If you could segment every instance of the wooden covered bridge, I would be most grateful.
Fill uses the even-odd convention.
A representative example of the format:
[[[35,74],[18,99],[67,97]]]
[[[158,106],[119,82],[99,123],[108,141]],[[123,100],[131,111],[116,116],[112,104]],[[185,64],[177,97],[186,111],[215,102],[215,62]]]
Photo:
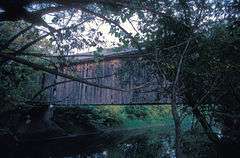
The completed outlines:
[[[70,55],[65,58],[70,61],[70,64],[64,66],[63,71],[69,71],[73,72],[73,75],[83,78],[95,83],[128,90],[127,92],[95,87],[80,83],[81,82],[71,81],[62,77],[51,75],[46,76],[44,79],[44,87],[55,84],[57,85],[49,88],[48,93],[48,102],[59,105],[65,105],[70,106],[87,104],[102,105],[102,104],[106,105],[115,104],[113,105],[124,104],[162,104],[169,103],[169,95],[161,91],[161,87],[157,84],[155,79],[149,74],[147,69],[143,69],[136,75],[123,73],[121,70],[127,62],[133,64],[135,60],[140,58],[138,51],[134,49],[129,49],[116,52],[110,50],[106,50],[101,53],[100,59],[97,59],[92,56],[92,53],[84,53],[77,55]]]

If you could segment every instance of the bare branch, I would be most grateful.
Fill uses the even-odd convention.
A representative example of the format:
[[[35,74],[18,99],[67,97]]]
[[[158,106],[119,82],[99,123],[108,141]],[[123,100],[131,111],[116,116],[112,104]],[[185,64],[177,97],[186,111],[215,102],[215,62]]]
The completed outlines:
[[[74,82],[71,80],[65,80],[67,81],[63,81],[52,84],[46,87],[45,87],[39,91],[31,98],[30,102],[31,102],[36,98],[43,92],[52,87],[56,86],[60,84],[68,83],[69,82]]]
[[[59,72],[57,70],[45,67],[43,65],[31,62],[21,58],[13,56],[13,55],[6,54],[4,53],[0,53],[0,57],[6,58],[7,59],[12,60],[18,63],[32,67],[34,69],[43,71],[52,74],[75,81],[86,84],[86,85],[93,86],[100,88],[109,89],[113,90],[126,92],[126,90],[116,88],[100,84],[94,83],[95,82],[90,82],[85,79],[77,77],[67,74]]]
[[[130,38],[132,42],[136,45],[140,53],[141,51],[142,53],[142,48],[137,41],[132,35],[131,33],[130,33],[125,29],[117,22],[110,19],[98,13],[92,11],[85,8],[81,7],[81,10],[85,12],[93,15],[102,19],[111,24],[113,24],[123,31],[127,36],[129,38]]]
[[[175,133],[176,151],[176,158],[181,157],[181,151],[180,147],[181,139],[181,123],[179,114],[177,110],[176,94],[177,84],[179,80],[180,73],[182,68],[182,65],[185,53],[186,53],[190,42],[190,40],[189,38],[187,45],[186,45],[184,50],[181,55],[180,58],[177,68],[177,70],[174,82],[172,86],[171,101],[172,113],[174,121],[175,127]]]
[[[28,43],[14,53],[16,55],[21,53],[31,46],[35,44],[43,39],[48,36],[49,36],[50,32],[49,34],[44,34],[46,35],[41,36],[34,40]]]
[[[1,46],[0,50],[6,49],[13,41],[23,34],[29,30],[34,26],[32,25],[29,26],[19,32],[10,39],[2,46]]]

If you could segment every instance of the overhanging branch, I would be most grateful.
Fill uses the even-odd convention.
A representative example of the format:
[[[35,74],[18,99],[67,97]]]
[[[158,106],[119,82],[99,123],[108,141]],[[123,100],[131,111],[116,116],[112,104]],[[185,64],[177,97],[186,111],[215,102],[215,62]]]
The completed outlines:
[[[0,50],[6,49],[13,41],[23,34],[29,30],[34,26],[32,25],[29,26],[19,32],[11,38],[2,46],[1,46]]]
[[[137,41],[132,35],[131,33],[130,33],[125,29],[117,22],[106,17],[100,14],[87,9],[82,7],[80,7],[82,11],[93,15],[100,18],[104,20],[110,24],[113,24],[125,33],[127,37],[131,39],[131,40],[137,47],[140,53],[141,52],[142,54],[142,49],[138,42]]]
[[[12,60],[16,62],[33,68],[34,69],[43,71],[52,74],[75,81],[82,83],[87,85],[96,87],[101,88],[113,90],[127,92],[126,90],[116,88],[100,84],[94,83],[95,82],[90,82],[85,79],[78,77],[77,77],[67,74],[59,72],[57,70],[45,67],[43,65],[31,62],[26,60],[22,58],[16,57],[15,56],[4,53],[0,53],[0,57],[6,58],[7,59]]]

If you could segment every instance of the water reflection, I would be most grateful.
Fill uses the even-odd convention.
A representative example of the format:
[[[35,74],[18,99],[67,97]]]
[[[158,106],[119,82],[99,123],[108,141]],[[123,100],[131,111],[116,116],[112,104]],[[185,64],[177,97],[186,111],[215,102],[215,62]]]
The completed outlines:
[[[98,152],[94,153],[84,153],[72,156],[66,156],[63,158],[147,158],[171,158],[175,157],[174,154],[174,150],[172,149],[172,145],[173,143],[171,137],[169,136],[160,137],[156,135],[154,136],[145,134],[140,136],[130,138],[127,140],[114,146],[110,147]]]
[[[158,130],[138,131],[120,131],[105,132],[100,134],[88,136],[84,138],[63,140],[50,142],[40,143],[27,144],[18,149],[14,154],[6,156],[8,158],[22,157],[25,158],[147,158],[170,158],[174,157],[173,142],[173,136],[159,133],[159,128]]]

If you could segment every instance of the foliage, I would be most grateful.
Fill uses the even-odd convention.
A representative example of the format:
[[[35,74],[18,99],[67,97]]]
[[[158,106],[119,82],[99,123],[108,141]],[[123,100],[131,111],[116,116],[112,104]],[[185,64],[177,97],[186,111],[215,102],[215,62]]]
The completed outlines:
[[[81,1],[53,2],[42,1],[34,2],[12,1],[1,2],[0,6],[4,11],[0,12],[1,20],[14,21],[22,19],[26,22],[1,23],[0,28],[2,33],[0,37],[1,51],[1,62],[7,59],[1,66],[0,75],[1,79],[0,88],[0,95],[3,104],[29,97],[21,95],[25,92],[22,82],[31,80],[29,76],[32,71],[8,60],[17,61],[15,56],[9,56],[10,53],[17,53],[19,49],[24,48],[26,41],[37,39],[41,34],[48,38],[44,43],[53,48],[50,52],[61,56],[86,48],[98,47],[98,51],[106,43],[98,26],[102,23],[108,23],[110,27],[110,33],[118,39],[122,47],[133,47],[139,49],[139,54],[144,55],[139,60],[126,62],[124,69],[120,71],[129,73],[120,76],[123,81],[135,76],[134,82],[138,85],[149,80],[156,80],[158,84],[155,88],[163,87],[167,94],[172,87],[178,67],[179,59],[183,56],[183,65],[178,84],[177,92],[183,99],[185,106],[189,107],[204,129],[210,140],[217,144],[239,144],[239,130],[240,125],[239,116],[240,109],[239,64],[240,59],[239,52],[240,35],[239,24],[239,2],[235,0],[229,1],[210,0],[206,1],[187,0],[173,1],[169,0],[117,1],[102,1],[97,3]],[[143,119],[149,116],[155,117],[159,113],[145,107],[141,108],[137,107],[121,109],[115,107],[105,108],[94,108],[95,115],[102,124],[109,126],[122,123],[122,118],[127,117],[121,113]],[[6,48],[4,46],[9,36],[11,37],[24,28],[29,26],[26,21],[42,27],[35,27],[27,34],[21,35]],[[134,16],[137,17],[136,34],[129,33],[121,24],[123,22],[132,21]],[[220,141],[218,137],[213,131],[208,118],[214,118],[214,122],[220,123],[223,136]],[[48,59],[48,64],[38,68],[50,72],[49,67],[63,70],[60,64],[50,64],[54,61]],[[38,46],[31,47],[35,42],[19,53],[35,51],[39,55],[42,48]],[[145,80],[138,80],[136,76],[143,76]],[[43,63],[42,59],[34,59],[35,62]],[[66,59],[60,58],[61,63],[67,63]],[[45,17],[49,13],[53,14],[53,18]],[[30,56],[25,56],[24,59],[33,60]],[[147,75],[141,74],[141,70],[147,71]],[[84,83],[100,87],[96,84],[86,82]],[[95,27],[89,29],[90,24]],[[29,66],[34,67],[34,62]],[[74,77],[68,76],[69,80]],[[82,78],[77,81],[83,82]],[[185,112],[179,110],[179,113]],[[85,25],[87,21],[89,25]]]
[[[112,127],[121,125],[123,122],[125,115],[122,107],[120,106],[102,106],[104,107],[99,107],[93,108],[95,116],[96,114],[97,116],[96,120],[97,118],[98,123],[102,124],[108,127]]]
[[[189,107],[192,107],[194,115],[200,122],[205,129],[206,133],[210,133],[213,135],[208,135],[211,141],[213,137],[218,138],[212,130],[207,118],[215,117],[223,121],[217,122],[222,124],[223,129],[226,133],[226,141],[238,143],[239,135],[235,134],[231,135],[235,131],[239,131],[237,118],[237,113],[239,113],[239,101],[237,101],[239,97],[239,73],[238,69],[239,65],[239,28],[237,23],[239,22],[236,12],[228,12],[228,7],[234,7],[235,2],[225,1],[220,3],[219,1],[210,1],[201,2],[191,1],[145,1],[140,5],[145,9],[136,9],[139,19],[139,32],[144,35],[138,41],[142,42],[148,55],[137,61],[138,65],[130,61],[125,66],[131,71],[133,68],[142,70],[145,69],[150,70],[149,76],[154,73],[155,80],[167,90],[171,89],[175,76],[180,58],[185,49],[183,66],[177,91]],[[214,103],[214,108],[208,108],[207,113],[202,106],[208,103]],[[224,113],[226,117],[215,114],[219,112]],[[167,86],[162,83],[167,80],[169,84]],[[138,74],[130,73],[134,76],[138,76]],[[231,118],[228,114],[236,116]],[[187,46],[188,40],[190,45]],[[236,121],[231,121],[232,118]]]
[[[78,107],[67,109],[69,108],[56,108],[54,114],[54,119],[58,125],[65,129],[69,132],[78,132],[84,129],[87,130],[97,130],[95,129],[101,130],[105,128],[122,127],[138,127],[154,125],[158,125],[167,127],[172,128],[172,119],[170,115],[170,106],[163,107],[153,106],[144,107],[146,108],[142,110],[146,110],[145,117],[140,119],[138,117],[139,111],[142,107],[140,106],[136,107],[138,110],[132,109],[128,107],[120,106],[105,106],[104,105],[97,107],[85,107],[80,108]],[[135,117],[129,117],[129,111],[127,111],[131,109],[131,114]]]
[[[2,98],[1,105],[1,110],[6,110],[6,108],[11,108],[17,104],[22,103],[26,101],[31,98],[33,94],[37,92],[40,88],[39,81],[39,77],[41,73],[37,72],[35,72],[30,68],[28,66],[24,66],[14,62],[6,60],[7,59],[3,59],[1,60],[0,69],[0,76],[1,80],[0,85],[0,98]],[[1,33],[2,31],[0,45],[4,46],[4,44],[8,42],[9,38],[10,37],[14,36],[22,27],[24,27],[28,26],[28,24],[21,22],[15,24],[13,23],[2,23],[0,27]],[[26,39],[27,40],[31,38],[38,35],[35,31],[31,31],[31,33],[24,35],[23,35],[16,40],[14,42],[9,49],[18,49],[20,45],[24,44]],[[25,51],[28,52],[38,52],[40,48],[32,48]]]

